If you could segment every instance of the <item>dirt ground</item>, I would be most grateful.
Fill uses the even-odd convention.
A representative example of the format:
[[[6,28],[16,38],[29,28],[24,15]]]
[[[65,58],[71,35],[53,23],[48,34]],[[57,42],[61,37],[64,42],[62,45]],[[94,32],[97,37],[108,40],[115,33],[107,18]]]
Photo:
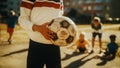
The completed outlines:
[[[26,68],[26,61],[28,46],[29,38],[25,31],[18,26],[16,28],[12,39],[12,43],[10,46],[7,41],[8,35],[6,31],[6,25],[4,24],[0,24],[0,68]],[[96,64],[102,61],[99,59],[93,59],[94,56],[98,54],[99,49],[98,45],[98,41],[96,37],[95,49],[94,47],[95,51],[95,53],[90,55],[86,54],[76,55],[70,57],[70,58],[65,60],[61,60],[62,66],[62,68],[102,68],[100,67],[105,68],[120,68],[120,57],[117,56],[114,60],[108,62],[103,66],[97,66]],[[109,36],[110,34],[114,34],[118,36],[117,37],[116,41],[119,45],[120,47],[120,33],[119,35],[120,31],[120,24],[104,24],[103,27],[103,36],[102,40],[103,44],[103,47],[106,47],[106,45],[109,41]],[[91,43],[91,34],[90,25],[77,25],[79,33],[82,31],[84,31],[85,32],[87,37],[86,37]],[[61,59],[65,57],[66,53],[70,55],[70,54],[72,55],[72,52],[75,50],[71,48],[72,49],[66,49],[65,47],[61,47]]]

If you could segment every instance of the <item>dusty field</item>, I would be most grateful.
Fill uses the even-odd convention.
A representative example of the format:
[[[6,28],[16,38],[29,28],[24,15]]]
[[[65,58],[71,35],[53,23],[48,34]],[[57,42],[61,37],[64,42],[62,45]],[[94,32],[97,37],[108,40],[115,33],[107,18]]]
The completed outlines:
[[[13,40],[11,45],[9,45],[7,41],[8,35],[6,31],[6,25],[4,24],[0,24],[0,68],[26,68],[26,61],[28,45],[29,38],[24,30],[22,29],[18,26],[16,27],[12,40]],[[97,66],[95,65],[101,61],[98,59],[93,59],[92,57],[96,55],[97,53],[98,55],[98,49],[99,51],[98,45],[98,41],[96,37],[96,41],[95,45],[96,44],[95,48],[96,52],[94,54],[90,55],[85,54],[81,55],[72,56],[72,57],[66,60],[62,60],[62,68],[92,68],[90,67],[95,68],[120,68],[120,62],[119,64],[120,58],[118,57],[116,57],[116,59],[112,61],[109,61],[106,65],[102,66]],[[103,35],[103,39],[102,37],[103,43],[103,47],[106,47],[106,45],[109,41],[109,35],[112,34],[116,34],[117,36],[116,42],[120,45],[120,40],[119,42],[120,38],[120,29],[119,31],[120,24],[114,24],[116,25],[110,24],[104,24],[103,27],[104,30]],[[85,32],[87,37],[86,37],[91,43],[91,34],[90,25],[77,25],[78,29],[79,32],[83,31]],[[67,49],[63,47],[61,47],[61,58],[64,58],[65,57],[65,53],[72,54],[72,52],[75,50],[71,49]]]

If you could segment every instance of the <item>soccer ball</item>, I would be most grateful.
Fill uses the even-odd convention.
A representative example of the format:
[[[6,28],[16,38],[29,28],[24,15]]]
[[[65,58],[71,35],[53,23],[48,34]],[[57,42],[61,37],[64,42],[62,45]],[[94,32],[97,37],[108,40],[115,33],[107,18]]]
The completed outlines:
[[[54,32],[53,38],[52,38],[51,42],[56,45],[59,46],[66,46],[70,45],[75,41],[77,34],[76,26],[74,22],[69,18],[64,16],[60,16],[62,17],[58,17],[52,20],[49,25],[48,28],[52,31]]]

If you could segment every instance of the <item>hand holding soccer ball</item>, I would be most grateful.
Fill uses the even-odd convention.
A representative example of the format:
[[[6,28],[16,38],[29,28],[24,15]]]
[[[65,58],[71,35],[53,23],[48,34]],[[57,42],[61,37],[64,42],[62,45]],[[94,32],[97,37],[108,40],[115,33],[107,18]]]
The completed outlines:
[[[54,32],[47,28],[49,23],[44,23],[46,24],[38,25],[33,25],[33,30],[36,31],[40,32],[47,40],[50,40],[53,36]]]
[[[59,46],[66,46],[70,45],[75,41],[77,34],[77,32],[75,24],[70,18],[63,16],[56,18],[52,20],[48,26],[48,30],[49,28],[52,32],[53,31],[51,42],[56,45]]]

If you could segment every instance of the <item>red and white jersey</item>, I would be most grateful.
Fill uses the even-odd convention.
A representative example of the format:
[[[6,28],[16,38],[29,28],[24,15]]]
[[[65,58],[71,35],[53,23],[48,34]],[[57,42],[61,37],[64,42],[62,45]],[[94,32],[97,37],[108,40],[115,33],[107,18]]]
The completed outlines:
[[[53,1],[36,1],[34,4],[34,6],[31,12],[31,21],[35,23],[36,24],[40,25],[46,23],[46,22],[50,22],[51,20],[62,15],[61,12],[61,6],[62,8],[61,4]]]
[[[33,24],[41,25],[45,23],[49,22],[53,19],[57,17],[62,16],[63,12],[62,8],[62,4],[60,2],[48,1],[44,0],[41,0],[37,1],[33,3],[32,3],[28,1],[22,1],[20,9],[20,13],[21,13],[19,18],[19,22],[21,26],[27,30],[29,35],[32,40],[37,42],[46,44],[50,44],[52,43],[48,40],[44,38],[44,37],[40,32],[34,31],[32,29]]]

